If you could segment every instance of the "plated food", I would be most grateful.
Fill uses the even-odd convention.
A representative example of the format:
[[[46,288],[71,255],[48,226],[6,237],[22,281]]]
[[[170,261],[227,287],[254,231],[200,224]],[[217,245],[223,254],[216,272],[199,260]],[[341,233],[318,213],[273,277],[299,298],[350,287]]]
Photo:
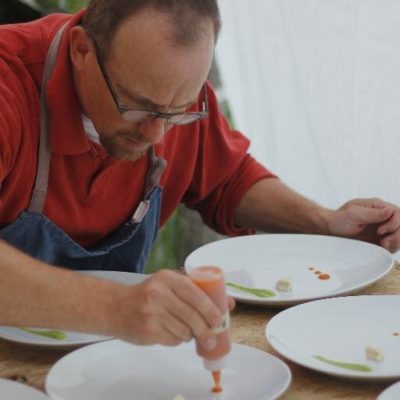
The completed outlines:
[[[190,254],[185,261],[185,268],[187,272],[200,265],[215,265],[223,269],[225,277],[228,293],[238,301],[273,307],[285,307],[316,299],[350,294],[373,283],[387,274],[392,269],[393,257],[386,249],[365,242],[335,237],[314,235],[268,234],[230,238],[211,243],[201,247]]]
[[[384,356],[383,351],[379,348],[374,346],[368,345],[365,348],[365,352],[367,359],[372,361],[381,362],[384,360]]]
[[[373,295],[369,296],[353,296],[319,300],[299,305],[283,311],[272,318],[266,326],[266,337],[273,348],[283,356],[292,361],[301,365],[327,374],[361,380],[387,380],[400,379],[400,338],[392,333],[397,332],[400,321],[398,311],[400,307],[400,296]]]
[[[290,292],[292,289],[292,283],[290,278],[288,277],[283,277],[278,280],[275,286],[275,287],[278,291],[285,292]]]
[[[196,354],[194,342],[185,343],[176,347],[150,346],[138,346],[117,340],[113,340],[84,347],[65,356],[52,367],[46,379],[46,391],[53,398],[59,400],[108,400],[112,399],[125,400],[139,399],[146,400],[183,398],[189,400],[215,400],[215,394],[211,392],[212,380],[208,371],[204,369],[202,359]],[[291,381],[291,372],[284,362],[268,353],[245,345],[233,344],[223,376],[224,390],[222,400],[275,400],[286,391]]]

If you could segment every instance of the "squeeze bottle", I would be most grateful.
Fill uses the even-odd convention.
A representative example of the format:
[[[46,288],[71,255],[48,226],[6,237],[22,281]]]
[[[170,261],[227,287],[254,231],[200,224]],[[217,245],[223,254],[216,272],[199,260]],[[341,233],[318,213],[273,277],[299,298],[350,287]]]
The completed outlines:
[[[202,357],[204,366],[207,370],[211,371],[214,379],[215,385],[212,392],[221,392],[220,381],[221,370],[225,367],[228,354],[231,348],[229,328],[230,323],[229,312],[226,295],[223,271],[219,267],[213,266],[202,266],[193,269],[189,274],[194,283],[207,294],[220,310],[222,315],[221,324],[213,329],[216,336],[216,345],[214,349],[208,350],[203,347],[196,340],[196,350],[198,355]]]

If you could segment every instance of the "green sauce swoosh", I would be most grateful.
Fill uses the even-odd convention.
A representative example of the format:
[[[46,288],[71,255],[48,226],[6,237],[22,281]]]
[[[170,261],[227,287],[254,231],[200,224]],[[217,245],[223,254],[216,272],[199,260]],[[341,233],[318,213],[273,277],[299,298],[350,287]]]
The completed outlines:
[[[230,282],[226,282],[226,286],[234,289],[238,291],[258,297],[265,298],[275,297],[277,293],[272,290],[266,289],[251,288],[247,287],[234,283]]]
[[[312,356],[316,359],[322,362],[335,366],[352,370],[363,372],[372,372],[373,370],[371,367],[365,364],[348,363],[346,362],[337,361],[326,358],[322,356],[316,355],[318,356]]]
[[[45,330],[47,331],[38,330],[30,328],[18,328],[26,332],[37,335],[57,340],[64,340],[68,337],[67,336],[64,332],[55,330]]]

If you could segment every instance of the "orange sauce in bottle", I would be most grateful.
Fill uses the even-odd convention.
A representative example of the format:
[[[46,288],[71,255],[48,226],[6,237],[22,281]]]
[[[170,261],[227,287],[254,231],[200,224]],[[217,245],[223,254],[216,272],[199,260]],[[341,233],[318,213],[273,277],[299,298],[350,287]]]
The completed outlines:
[[[223,389],[222,390],[221,381],[221,371],[212,371],[212,374],[214,382],[214,387],[210,390],[214,393],[221,393]]]
[[[229,327],[229,312],[225,288],[223,272],[220,268],[213,266],[201,266],[192,270],[189,275],[193,282],[207,294],[219,309],[222,315],[221,325],[213,329],[216,335],[216,345],[213,350],[208,350],[203,347],[196,340],[196,348],[197,354],[203,358],[205,367],[212,372],[213,378],[215,385],[211,390],[215,393],[222,392],[221,381],[221,369],[225,361],[225,356],[229,353],[231,346]]]

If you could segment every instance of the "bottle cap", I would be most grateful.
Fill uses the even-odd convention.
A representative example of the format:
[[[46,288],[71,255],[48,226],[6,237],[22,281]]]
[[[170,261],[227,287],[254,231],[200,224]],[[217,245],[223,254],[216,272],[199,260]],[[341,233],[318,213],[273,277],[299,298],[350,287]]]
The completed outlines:
[[[227,356],[224,356],[220,358],[215,360],[208,360],[204,358],[203,359],[203,364],[205,368],[206,369],[210,371],[217,371],[221,370],[226,366],[227,362]]]

